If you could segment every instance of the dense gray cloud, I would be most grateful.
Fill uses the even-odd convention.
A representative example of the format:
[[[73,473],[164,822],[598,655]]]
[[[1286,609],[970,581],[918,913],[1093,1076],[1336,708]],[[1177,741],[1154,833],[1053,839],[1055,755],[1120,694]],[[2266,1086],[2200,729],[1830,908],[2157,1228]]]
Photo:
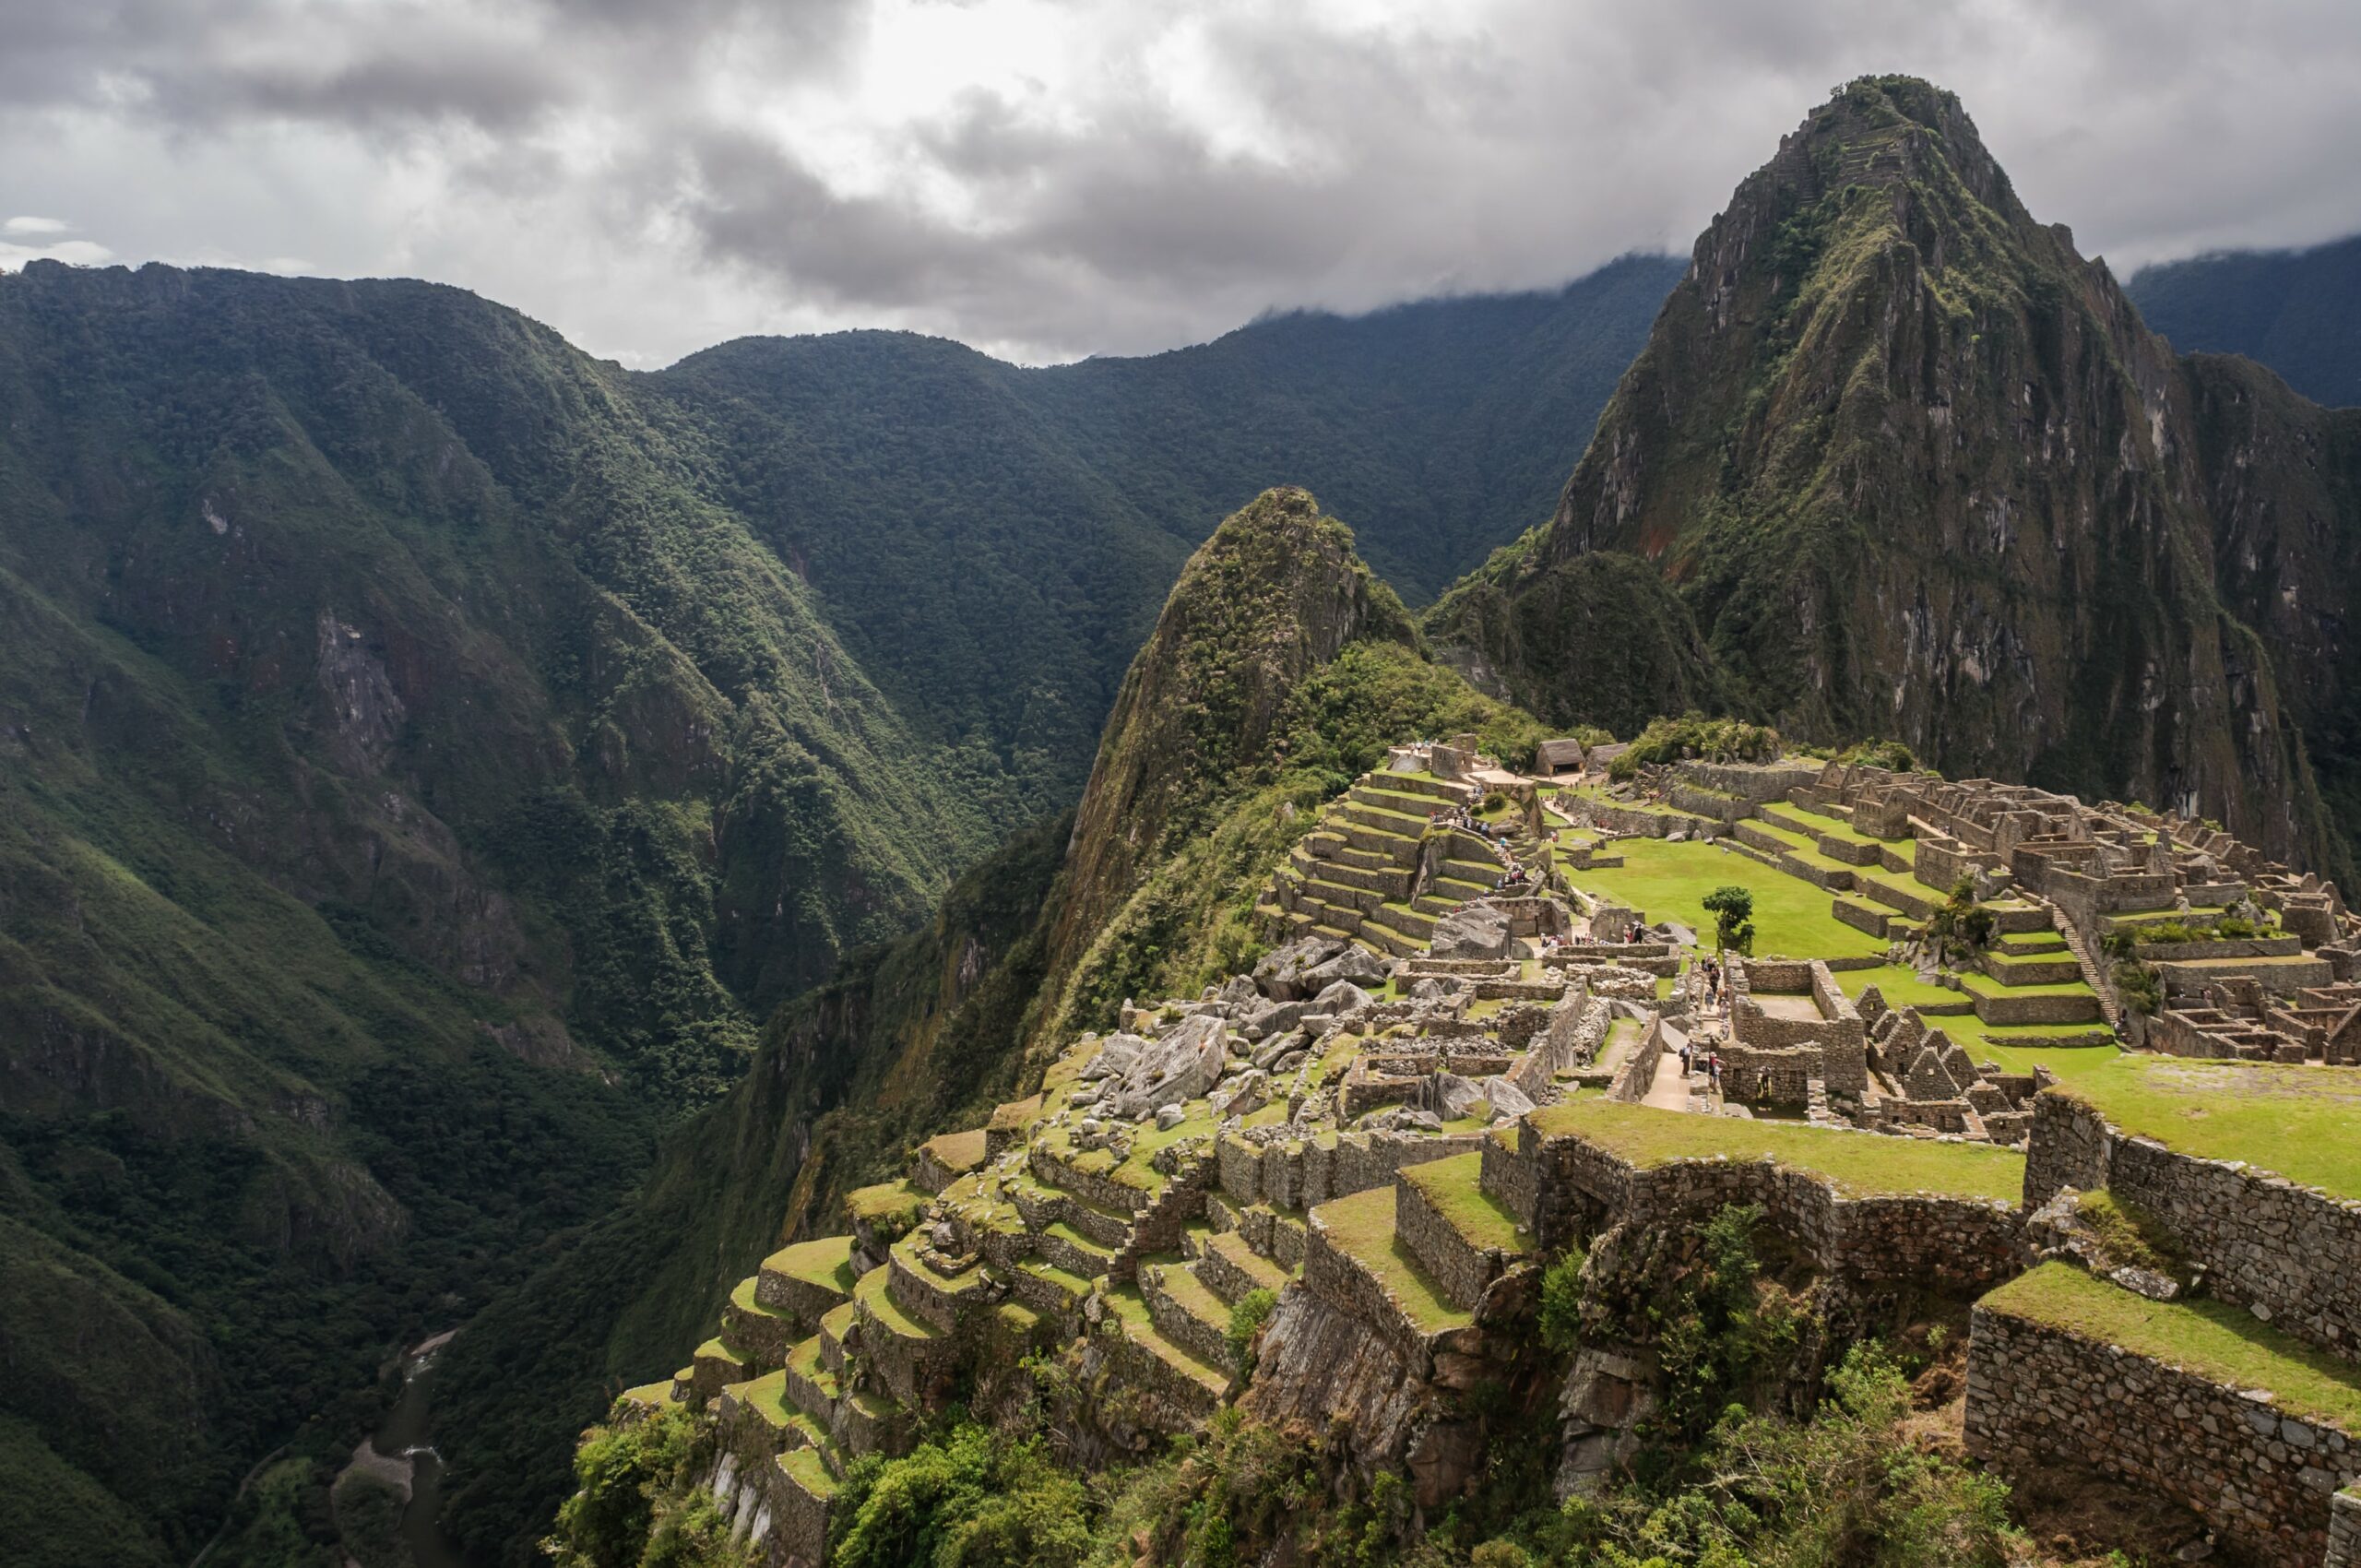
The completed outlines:
[[[1959,90],[2031,208],[2121,267],[2222,245],[2305,244],[2361,229],[2361,12],[2347,0],[2265,0],[2240,9],[2190,0],[1307,0],[1266,5],[1102,0],[0,0],[0,266],[43,255],[441,278],[520,305],[598,351],[652,364],[737,332],[901,325],[1030,359],[1157,349],[1207,337],[1266,309],[1309,303],[1357,309],[1428,292],[1549,285],[1631,248],[1683,248],[1734,185],[1833,87],[1861,71],[1910,70]]]

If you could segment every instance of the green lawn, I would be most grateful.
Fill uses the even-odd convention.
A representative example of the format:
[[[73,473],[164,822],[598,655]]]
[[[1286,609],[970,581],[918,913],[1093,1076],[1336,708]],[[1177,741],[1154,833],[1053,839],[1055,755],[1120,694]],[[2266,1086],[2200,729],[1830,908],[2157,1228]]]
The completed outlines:
[[[2029,1075],[2037,1063],[2062,1079],[2079,1079],[2122,1057],[2119,1048],[2112,1044],[2076,1047],[2042,1044],[2043,1039],[2080,1029],[2100,1029],[2105,1026],[1987,1026],[1974,1017],[1927,1020],[1940,1028],[1965,1049],[1973,1062],[1993,1061],[2008,1075]]]
[[[2181,1153],[2225,1160],[2242,1160],[2344,1198],[2361,1197],[2361,1074],[2351,1068],[2300,1066],[2164,1057],[2125,1056],[2074,1079],[2068,1089],[2126,1133],[2147,1135]]]
[[[1544,1135],[1577,1134],[1643,1169],[1683,1158],[1775,1159],[1785,1166],[1826,1176],[1842,1193],[1854,1197],[1921,1193],[2014,1202],[2022,1196],[2024,1161],[2021,1153],[1984,1145],[1941,1143],[1797,1124],[1708,1117],[1593,1099],[1576,1100],[1531,1112],[1526,1123]]]
[[[1874,983],[1886,1003],[1892,1008],[1919,1004],[1961,1004],[1969,999],[1963,993],[1919,979],[1915,971],[1906,966],[1889,964],[1868,969],[1833,971],[1833,977],[1842,992],[1857,1002],[1864,990]]]
[[[1649,921],[1675,920],[1692,928],[1710,945],[1714,922],[1702,907],[1703,897],[1725,884],[1745,885],[1754,894],[1755,953],[1763,956],[1815,957],[1877,955],[1885,951],[1885,942],[1837,921],[1831,911],[1832,895],[1808,882],[1707,843],[1624,839],[1615,847],[1626,862],[1621,868],[1568,872],[1570,878],[1586,892],[1642,910]]]
[[[1855,844],[1881,845],[1898,841],[1878,839],[1863,833],[1843,819],[1815,812],[1796,804],[1784,802],[1774,808],[1803,824],[1815,833]]]
[[[766,1271],[814,1284],[841,1294],[850,1292],[856,1281],[850,1264],[851,1239],[848,1236],[836,1236],[793,1244],[766,1257],[761,1266]]]
[[[1471,1152],[1401,1169],[1397,1175],[1415,1187],[1473,1246],[1496,1248],[1513,1253],[1527,1250],[1531,1241],[1508,1208],[1480,1188],[1481,1151]]]
[[[2361,1372],[2259,1322],[2244,1310],[2213,1300],[2153,1302],[2063,1263],[2046,1263],[1984,1298],[1980,1304],[1989,1311],[2060,1328],[2087,1339],[2189,1369],[2213,1382],[2244,1390],[2268,1390],[2273,1407],[2353,1432],[2361,1431]]]

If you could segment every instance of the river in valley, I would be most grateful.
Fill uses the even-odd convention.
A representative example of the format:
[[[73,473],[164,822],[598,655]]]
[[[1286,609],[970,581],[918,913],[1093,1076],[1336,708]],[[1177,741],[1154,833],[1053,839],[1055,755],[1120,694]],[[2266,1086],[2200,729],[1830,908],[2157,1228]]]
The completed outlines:
[[[438,1525],[443,1463],[431,1443],[431,1404],[436,1355],[452,1336],[448,1331],[421,1342],[404,1354],[402,1392],[372,1437],[368,1445],[382,1460],[407,1467],[409,1497],[402,1515],[401,1532],[416,1568],[467,1568],[459,1551],[444,1535]]]

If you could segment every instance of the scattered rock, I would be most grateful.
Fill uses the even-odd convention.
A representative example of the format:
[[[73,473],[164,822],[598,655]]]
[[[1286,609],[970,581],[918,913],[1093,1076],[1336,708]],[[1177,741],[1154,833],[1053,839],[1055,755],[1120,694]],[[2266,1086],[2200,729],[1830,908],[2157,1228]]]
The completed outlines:
[[[1300,1029],[1290,1029],[1286,1032],[1273,1035],[1260,1044],[1251,1058],[1252,1066],[1268,1070],[1290,1053],[1299,1053],[1308,1044],[1308,1039]]]
[[[1337,980],[1320,992],[1311,1004],[1314,1008],[1328,1015],[1331,1018],[1341,1017],[1374,1004],[1374,998],[1366,991],[1347,980]]]
[[[1156,1112],[1156,1123],[1159,1129],[1169,1130],[1180,1124],[1187,1116],[1182,1105],[1175,1103],[1163,1106]]]
[[[1276,1001],[1295,1001],[1319,988],[1307,984],[1304,972],[1337,956],[1346,944],[1328,938],[1305,936],[1273,949],[1255,968],[1252,979],[1264,994]]]
[[[1210,1097],[1211,1109],[1216,1119],[1251,1114],[1267,1101],[1269,1078],[1266,1073],[1258,1069],[1250,1071],[1217,1087]]]
[[[1484,1098],[1489,1101],[1496,1120],[1521,1116],[1536,1109],[1536,1102],[1506,1076],[1494,1075],[1482,1080]]]

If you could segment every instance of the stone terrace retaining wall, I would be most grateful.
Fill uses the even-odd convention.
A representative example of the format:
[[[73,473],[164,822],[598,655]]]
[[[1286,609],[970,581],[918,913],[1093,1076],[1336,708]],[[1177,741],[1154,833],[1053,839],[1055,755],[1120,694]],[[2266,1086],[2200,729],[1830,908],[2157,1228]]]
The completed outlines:
[[[1388,1133],[1350,1133],[1338,1135],[1333,1147],[1323,1147],[1316,1139],[1258,1145],[1235,1134],[1221,1139],[1216,1154],[1218,1187],[1224,1195],[1240,1206],[1264,1203],[1298,1210],[1391,1182],[1400,1166],[1421,1163],[1475,1150],[1485,1141],[1481,1132],[1437,1135]]]
[[[1395,1233],[1430,1272],[1450,1300],[1463,1308],[1472,1308],[1504,1265],[1505,1256],[1499,1249],[1476,1247],[1436,1208],[1417,1182],[1398,1179],[1395,1184]]]
[[[2332,1500],[2328,1549],[2321,1568],[2361,1568],[2361,1492],[2349,1489],[2336,1493]]]
[[[2056,1092],[2036,1098],[2023,1200],[2029,1212],[2068,1185],[2087,1192],[2105,1187],[2165,1223],[2190,1261],[2206,1267],[2208,1294],[2251,1308],[2279,1329],[2337,1355],[2361,1361],[2361,1203],[2343,1200],[2255,1169],[2175,1153],[2151,1139],[2129,1136],[2106,1123],[2096,1111]]]
[[[1826,1179],[1762,1160],[1683,1159],[1641,1170],[1576,1134],[1539,1135],[1525,1125],[1518,1136],[1537,1143],[1537,1210],[1531,1222],[1546,1250],[1608,1224],[1661,1226],[1692,1222],[1730,1203],[1760,1203],[1769,1219],[1808,1251],[1821,1272],[1862,1284],[1926,1283],[1959,1289],[1994,1286],[2022,1272],[2033,1260],[2023,1237],[2021,1211],[1997,1201],[1924,1195],[1853,1198],[1839,1195]]]
[[[1964,1435],[1970,1452],[2019,1477],[2042,1473],[2056,1460],[2086,1463],[2156,1491],[2192,1509],[2249,1554],[2275,1568],[2315,1568],[2328,1549],[2331,1495],[2361,1467],[2361,1444],[2353,1434],[2285,1417],[2269,1403],[2140,1355],[1978,1306],[1972,1313]]]

